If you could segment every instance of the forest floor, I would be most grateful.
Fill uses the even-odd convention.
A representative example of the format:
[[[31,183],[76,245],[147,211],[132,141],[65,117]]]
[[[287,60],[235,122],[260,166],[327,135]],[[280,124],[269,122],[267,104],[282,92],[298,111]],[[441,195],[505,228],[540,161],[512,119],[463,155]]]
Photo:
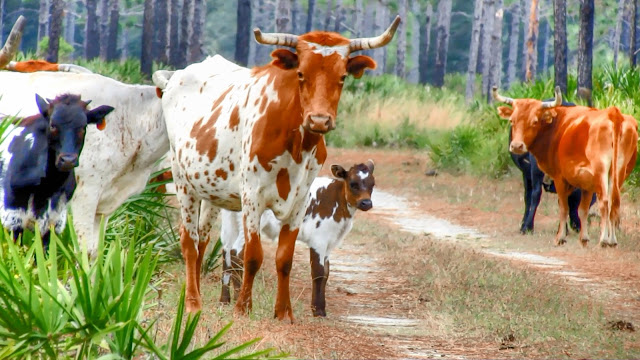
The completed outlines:
[[[600,249],[597,244],[598,225],[596,220],[589,226],[592,240],[585,249],[579,245],[576,234],[572,233],[566,246],[554,247],[553,240],[557,224],[557,204],[553,194],[544,194],[536,219],[534,234],[524,236],[518,232],[523,206],[521,179],[515,176],[497,180],[441,172],[436,176],[424,175],[431,168],[426,154],[409,150],[330,149],[327,165],[338,163],[346,167],[370,158],[375,161],[376,186],[374,190],[372,211],[357,213],[354,227],[341,248],[332,253],[330,278],[327,287],[327,318],[313,318],[309,307],[311,286],[308,248],[300,243],[296,248],[291,284],[292,302],[296,321],[293,325],[272,320],[276,280],[274,261],[276,243],[264,240],[265,259],[254,289],[254,310],[248,318],[234,315],[231,306],[219,305],[220,268],[203,278],[204,311],[197,341],[203,342],[228,321],[235,321],[226,340],[235,344],[260,336],[257,348],[272,347],[294,358],[452,358],[637,358],[640,353],[640,338],[634,330],[640,323],[640,245],[635,235],[640,225],[640,206],[624,195],[622,205],[622,228],[616,249]],[[184,275],[183,264],[174,264],[164,269],[163,295],[159,300],[160,311],[166,314],[159,323],[168,331]],[[502,290],[490,290],[494,281]],[[326,175],[330,167],[326,165],[321,174]]]

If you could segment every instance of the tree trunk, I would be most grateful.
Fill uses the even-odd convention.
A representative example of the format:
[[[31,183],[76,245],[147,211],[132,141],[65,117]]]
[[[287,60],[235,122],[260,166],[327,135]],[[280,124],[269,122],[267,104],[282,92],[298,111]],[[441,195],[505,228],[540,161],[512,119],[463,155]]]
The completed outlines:
[[[204,56],[203,43],[204,21],[205,14],[206,10],[205,7],[204,0],[194,0],[193,25],[193,30],[190,41],[188,59],[189,63],[193,63],[201,61]]]
[[[408,73],[408,82],[416,84],[419,82],[419,70],[418,66],[419,62],[419,54],[420,32],[420,23],[419,19],[420,15],[420,3],[416,0],[411,0],[411,11],[413,15],[411,31],[410,47],[411,51],[411,67]]]
[[[327,5],[326,9],[325,20],[323,29],[326,31],[330,30],[329,29],[332,13],[333,4],[333,0],[327,0]]]
[[[405,69],[406,43],[406,33],[407,16],[408,0],[398,0],[398,8],[400,17],[404,20],[404,23],[398,27],[396,35],[397,37],[396,66],[395,72],[397,77],[403,78],[406,76]]]
[[[48,47],[46,59],[47,61],[57,63],[59,55],[59,42],[60,36],[62,32],[62,25],[64,5],[64,0],[51,0],[50,7],[50,12],[51,18]]]
[[[310,32],[313,28],[313,22],[316,0],[308,0],[307,17],[305,32]]]
[[[635,56],[636,48],[637,26],[638,25],[637,18],[637,0],[631,0],[630,19],[630,35],[629,58],[630,64],[633,69],[636,65],[636,54]]]
[[[539,72],[545,74],[547,73],[549,61],[549,42],[548,40],[550,36],[550,30],[549,17],[547,17],[543,24],[541,41],[542,51],[542,58],[540,64]],[[549,5],[550,0],[545,0],[543,8],[541,3],[541,9],[540,13],[545,13],[547,12],[542,10],[548,10],[550,7],[550,3]]]
[[[49,0],[40,0],[39,11],[38,23],[37,46],[37,50],[38,54],[41,51],[40,46],[40,42],[44,36],[46,36],[48,32],[49,12]]]
[[[431,3],[427,3],[424,17],[421,25],[420,38],[419,71],[419,82],[422,84],[427,84],[429,80],[428,79],[428,71],[429,65],[428,58],[430,43],[430,38],[431,26],[433,15],[433,11]]]
[[[365,29],[365,21],[366,23],[365,14],[365,8],[363,2],[365,0],[356,0],[355,3],[354,15],[354,19],[353,24],[355,32],[353,35],[354,38],[362,37],[364,33]],[[368,6],[366,10],[370,10]]]
[[[129,55],[128,51],[129,37],[129,30],[128,26],[124,25],[122,30],[121,37],[122,50],[120,56],[121,61],[125,61],[127,60]]]
[[[472,23],[471,36],[468,65],[467,70],[467,80],[465,92],[465,98],[468,104],[471,101],[474,95],[477,63],[480,33],[480,28],[483,4],[483,0],[475,0],[473,19]]]
[[[580,26],[578,44],[578,97],[586,100],[589,106],[592,106],[592,98],[591,94],[592,88],[592,66],[593,44],[594,14],[594,0],[580,0]]]
[[[184,0],[182,9],[180,29],[180,35],[178,51],[177,57],[178,61],[178,67],[183,68],[187,66],[187,57],[193,25],[192,26],[193,16],[193,10],[194,0]]]
[[[291,0],[291,32],[294,34],[299,34],[299,5],[298,0]]]
[[[362,27],[358,36],[356,37],[361,37],[372,36],[375,32],[375,12],[376,8],[374,2],[377,0],[368,0],[366,5],[362,23]],[[371,57],[373,57],[373,50],[366,50],[361,53]]]
[[[516,71],[518,54],[519,32],[521,19],[520,18],[521,14],[519,4],[515,2],[512,6],[511,14],[512,14],[511,30],[509,38],[510,43],[507,64],[507,71],[505,85],[504,87],[508,89],[511,85],[516,79]]]
[[[495,20],[496,7],[495,0],[484,0],[483,15],[484,19],[483,23],[482,46],[482,51],[480,61],[481,62],[482,76],[481,85],[482,83],[481,91],[482,95],[486,96],[491,83],[490,74],[491,60],[493,51],[492,48],[492,37]]]
[[[72,0],[67,2],[67,7],[65,13],[65,17],[64,34],[63,36],[66,42],[73,46],[75,49],[75,37],[76,15],[76,1]],[[72,60],[74,58],[73,53],[71,55]]]
[[[283,33],[290,33],[291,31],[289,27],[290,25],[290,10],[291,0],[277,0],[276,28],[276,32]]]
[[[168,47],[169,31],[169,26],[166,25],[169,24],[169,5],[168,0],[155,0],[154,5],[153,34],[152,55],[155,60],[166,65],[168,62],[167,51]]]
[[[568,48],[567,43],[566,20],[566,0],[554,0],[554,17],[555,21],[554,36],[554,63],[555,85],[560,87],[563,94],[567,94],[567,56]]]
[[[4,44],[3,31],[3,21],[5,14],[5,0],[0,0],[0,44]]]
[[[374,34],[379,34],[383,29],[386,18],[384,9],[386,5],[380,0],[375,0],[375,8],[376,10],[374,28]],[[384,73],[384,65],[385,58],[384,54],[386,47],[382,47],[373,50],[373,59],[376,61],[377,65],[376,69],[372,72],[376,75],[380,75]]]
[[[520,78],[523,82],[526,78],[527,66],[526,58],[527,60],[528,51],[526,46],[528,39],[528,34],[530,26],[530,16],[531,4],[532,0],[522,0],[521,7],[522,14],[523,32],[523,37],[522,41],[523,47],[522,51],[521,74]]]
[[[107,51],[106,58],[109,62],[117,59],[117,44],[118,36],[119,14],[119,0],[111,0],[110,6],[109,27],[107,43]]]
[[[107,48],[109,25],[109,0],[100,0],[99,4],[100,10],[100,14],[99,19],[100,23],[99,28],[99,39],[100,37],[99,49],[100,57],[103,61],[106,60],[107,54]]]
[[[615,28],[612,41],[613,53],[613,63],[614,69],[616,69],[618,60],[621,33],[622,29],[622,25],[624,10],[625,0],[619,0],[618,3]]]
[[[99,42],[100,38],[99,33],[98,19],[96,14],[97,6],[97,0],[86,0],[87,17],[85,31],[85,41],[84,45],[85,49],[85,59],[90,60],[99,56]]]
[[[442,87],[444,84],[444,77],[446,73],[446,67],[450,29],[452,4],[451,0],[441,0],[438,5],[438,21],[436,29],[436,43],[434,72],[433,85],[437,87]]]
[[[489,72],[490,85],[486,90],[487,96],[487,100],[490,104],[492,102],[491,91],[492,86],[501,87],[502,67],[502,32],[504,11],[503,6],[503,0],[497,0],[496,9],[494,16],[494,26],[492,30],[491,45],[492,52],[490,56],[491,60]]]
[[[342,0],[335,0],[334,11],[335,21],[333,31],[338,33],[341,31],[342,13]]]
[[[526,70],[525,81],[531,82],[536,78],[537,56],[538,25],[538,0],[532,0],[531,3],[528,34],[526,45],[527,52],[526,63]]]
[[[237,26],[235,50],[235,54],[234,59],[239,65],[246,66],[248,65],[250,42],[250,36],[252,35],[251,28],[251,0],[238,0],[237,11]]]
[[[272,31],[274,23],[273,19],[275,18],[274,10],[271,5],[267,0],[259,0],[253,2],[258,6],[256,8],[257,12],[255,20],[255,27],[259,28],[264,32],[268,32]],[[272,50],[270,46],[266,45],[257,44],[255,48],[255,57],[254,64],[259,65],[263,64],[269,61],[270,57],[270,53]]]
[[[141,48],[141,57],[140,61],[141,65],[141,73],[148,78],[150,77],[152,69],[152,53],[153,19],[152,21],[153,13],[153,0],[144,0],[143,27],[141,41],[142,41]]]
[[[169,62],[173,67],[179,68],[180,57],[178,53],[179,51],[179,34],[180,26],[179,28],[180,14],[180,0],[171,0],[170,13],[170,18],[169,47]]]

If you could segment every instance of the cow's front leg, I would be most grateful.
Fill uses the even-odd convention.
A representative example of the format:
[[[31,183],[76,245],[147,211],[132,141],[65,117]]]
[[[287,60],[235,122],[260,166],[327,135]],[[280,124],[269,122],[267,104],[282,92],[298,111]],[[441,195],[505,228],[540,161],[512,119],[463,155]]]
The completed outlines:
[[[314,248],[310,248],[310,258],[312,282],[312,293],[311,308],[314,316],[319,317],[317,316],[325,317],[326,315],[325,304],[326,306],[325,297],[325,292],[324,292],[326,281],[326,276],[328,272],[325,266],[326,261],[321,261],[319,253]]]
[[[180,239],[181,249],[186,269],[186,288],[185,301],[187,312],[195,312],[201,310],[202,306],[201,295],[199,291],[199,281],[200,275],[198,267],[199,250],[199,238],[198,229],[199,221],[200,203],[192,196],[186,192],[184,186],[176,182],[177,190],[177,196],[181,209],[181,218]]]
[[[566,243],[567,229],[567,219],[569,210],[568,201],[568,197],[571,191],[568,184],[562,179],[554,179],[555,186],[557,191],[559,208],[559,225],[557,233],[555,240],[555,245],[558,246],[562,245]]]
[[[202,201],[199,217],[199,237],[206,240],[198,242],[198,256],[196,261],[197,281],[198,292],[202,294],[200,285],[202,269],[202,265],[208,244],[210,243],[212,228],[213,224],[217,218],[220,210],[207,201]]]
[[[260,239],[260,234],[259,229],[261,212],[257,211],[248,211],[243,213],[243,224],[245,240],[244,261],[244,270],[242,286],[236,303],[235,310],[238,313],[247,314],[252,308],[252,288],[255,276],[262,264],[263,260],[263,251]],[[246,209],[250,206],[245,204]]]
[[[294,319],[290,299],[289,287],[290,273],[292,267],[293,255],[295,247],[295,243],[299,230],[298,228],[291,230],[288,224],[282,227],[280,232],[276,257],[276,267],[278,274],[278,289],[274,313],[274,317],[280,320],[288,318],[293,323]]]

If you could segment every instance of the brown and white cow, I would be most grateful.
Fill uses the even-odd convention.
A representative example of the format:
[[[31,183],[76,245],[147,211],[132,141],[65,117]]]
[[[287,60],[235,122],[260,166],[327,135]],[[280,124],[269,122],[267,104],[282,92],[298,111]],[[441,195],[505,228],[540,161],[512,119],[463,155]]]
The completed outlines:
[[[318,177],[312,183],[307,203],[306,212],[297,239],[309,245],[312,283],[312,294],[311,307],[314,316],[326,316],[325,290],[329,274],[331,252],[340,245],[352,228],[356,210],[368,211],[373,207],[371,196],[375,183],[373,160],[364,163],[356,164],[347,170],[339,165],[332,165],[331,170],[334,178]],[[222,210],[222,223],[220,235],[223,249],[223,267],[222,288],[220,301],[227,304],[230,300],[230,291],[229,282],[233,282],[236,297],[241,283],[241,260],[239,256],[243,251],[245,242],[241,212]],[[268,209],[261,216],[261,236],[276,240],[283,224]]]
[[[512,139],[510,143],[510,151],[517,154],[522,154],[528,151],[535,157],[541,170],[554,180],[559,199],[560,213],[560,222],[555,241],[557,246],[565,243],[567,233],[565,225],[568,213],[568,197],[573,189],[582,189],[582,197],[579,207],[579,216],[582,224],[587,224],[586,219],[593,192],[597,194],[601,219],[600,246],[617,246],[615,228],[619,223],[620,188],[635,166],[637,151],[637,122],[633,117],[621,114],[618,108],[613,106],[603,110],[581,106],[569,107],[560,106],[562,102],[562,95],[559,87],[555,88],[555,101],[541,101],[533,99],[513,99],[499,95],[495,86],[492,93],[495,100],[509,104],[513,107],[498,106],[498,115],[511,121],[512,127]],[[587,226],[581,226],[580,240],[585,247],[589,239]]]
[[[305,211],[305,203],[310,186],[326,159],[326,149],[323,135],[335,127],[338,103],[345,78],[350,74],[359,79],[366,68],[375,68],[375,62],[367,56],[349,56],[356,51],[384,46],[391,40],[400,21],[398,16],[388,29],[379,37],[350,40],[336,33],[315,31],[299,36],[288,34],[262,34],[259,29],[254,30],[256,40],[263,44],[280,45],[294,48],[295,52],[282,48],[272,51],[273,61],[267,65],[249,70],[217,56],[175,72],[168,80],[165,73],[154,73],[154,83],[165,90],[162,100],[171,149],[173,175],[182,216],[181,245],[187,269],[187,310],[194,311],[201,309],[200,269],[211,226],[220,209],[242,210],[246,241],[243,283],[235,310],[246,314],[252,307],[252,289],[254,278],[263,261],[263,253],[260,241],[260,219],[264,209],[271,209],[282,224],[276,258],[278,288],[274,317],[293,320],[289,291],[289,279],[295,242]]]

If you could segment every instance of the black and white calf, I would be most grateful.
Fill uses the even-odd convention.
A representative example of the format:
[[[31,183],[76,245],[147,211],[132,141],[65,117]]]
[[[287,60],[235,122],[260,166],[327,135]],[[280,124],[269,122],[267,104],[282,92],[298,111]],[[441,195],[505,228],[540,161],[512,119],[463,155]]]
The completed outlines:
[[[341,165],[332,165],[331,170],[335,178],[319,177],[314,180],[311,186],[305,216],[297,240],[305,242],[310,248],[311,271],[313,288],[311,306],[314,316],[326,316],[325,304],[325,289],[329,274],[329,257],[332,250],[339,246],[352,228],[354,215],[357,209],[366,211],[372,208],[371,196],[375,182],[373,174],[374,164],[370,159],[366,164],[356,164],[346,171]],[[223,266],[222,289],[220,301],[224,303],[230,302],[230,293],[229,282],[233,282],[236,297],[242,281],[242,254],[244,247],[244,233],[242,229],[242,213],[222,210],[222,220],[221,237],[224,259]],[[273,239],[277,239],[282,224],[269,209],[262,214],[260,223],[261,235]]]
[[[37,226],[42,235],[44,246],[48,246],[50,225],[58,233],[62,231],[66,223],[66,204],[71,198],[76,186],[74,169],[78,164],[78,158],[83,147],[87,124],[96,124],[99,130],[105,127],[105,116],[111,112],[114,108],[104,105],[88,111],[87,106],[90,101],[82,101],[79,95],[64,94],[48,101],[36,94],[36,101],[40,113],[22,119],[0,146],[0,220],[5,228],[14,232],[14,239],[18,238],[26,228],[33,229]]]

